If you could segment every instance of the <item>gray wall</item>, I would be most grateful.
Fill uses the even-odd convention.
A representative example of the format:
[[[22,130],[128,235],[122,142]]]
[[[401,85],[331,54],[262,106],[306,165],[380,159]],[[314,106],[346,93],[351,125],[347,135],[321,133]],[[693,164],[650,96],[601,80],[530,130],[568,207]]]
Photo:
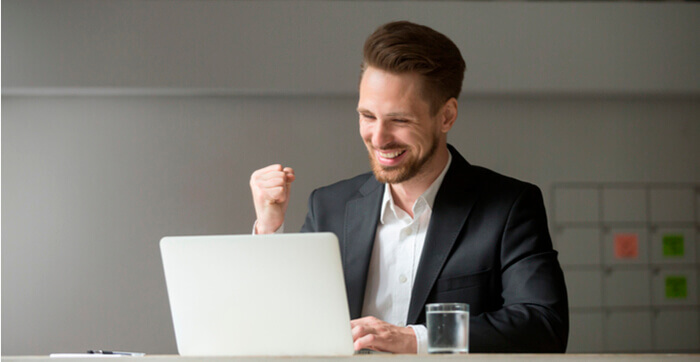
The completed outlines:
[[[165,235],[249,233],[254,219],[248,185],[250,172],[273,161],[290,165],[297,170],[287,228],[295,231],[302,223],[311,189],[367,170],[366,155],[358,136],[355,110],[359,54],[363,38],[382,22],[404,18],[430,25],[452,37],[462,50],[469,67],[458,122],[448,138],[470,161],[540,185],[550,206],[552,184],[567,181],[610,182],[700,182],[700,37],[696,23],[700,7],[687,4],[648,4],[397,2],[85,1],[4,1],[2,5],[2,168],[2,354],[34,354],[102,348],[137,350],[153,353],[176,353],[157,241]],[[572,343],[572,351],[600,351],[600,346],[582,337]]]

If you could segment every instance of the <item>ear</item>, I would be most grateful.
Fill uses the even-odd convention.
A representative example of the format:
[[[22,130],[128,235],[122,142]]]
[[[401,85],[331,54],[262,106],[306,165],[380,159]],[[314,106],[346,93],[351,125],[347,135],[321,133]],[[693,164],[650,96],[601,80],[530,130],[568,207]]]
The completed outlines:
[[[458,112],[458,103],[456,99],[452,97],[444,104],[440,113],[440,128],[443,133],[447,133],[451,129],[455,122],[457,118]]]

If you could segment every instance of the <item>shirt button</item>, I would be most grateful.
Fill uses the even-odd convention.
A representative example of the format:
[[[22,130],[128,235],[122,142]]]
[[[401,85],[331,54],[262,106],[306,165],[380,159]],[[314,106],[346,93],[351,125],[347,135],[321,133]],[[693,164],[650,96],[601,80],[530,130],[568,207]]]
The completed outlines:
[[[399,322],[397,325],[400,327],[405,327],[405,323],[403,322]]]
[[[402,233],[403,233],[404,238],[405,237],[409,237],[412,233],[412,229],[410,228],[405,228]]]
[[[406,276],[402,274],[403,275],[400,275],[399,279],[400,283],[405,283],[407,281],[407,277]]]

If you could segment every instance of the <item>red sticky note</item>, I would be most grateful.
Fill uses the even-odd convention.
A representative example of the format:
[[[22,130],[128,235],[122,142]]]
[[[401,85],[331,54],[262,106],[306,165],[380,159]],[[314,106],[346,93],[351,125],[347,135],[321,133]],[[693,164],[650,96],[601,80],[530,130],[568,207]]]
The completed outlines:
[[[619,259],[628,259],[637,258],[639,253],[638,235],[634,233],[625,233],[621,234],[614,234],[614,247],[615,257]]]

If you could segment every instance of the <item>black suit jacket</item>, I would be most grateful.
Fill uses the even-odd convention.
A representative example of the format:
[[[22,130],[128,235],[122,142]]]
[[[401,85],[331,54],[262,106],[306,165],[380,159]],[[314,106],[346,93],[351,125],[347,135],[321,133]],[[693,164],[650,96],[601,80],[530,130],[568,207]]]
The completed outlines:
[[[470,352],[565,352],[569,328],[567,295],[563,275],[550,239],[541,192],[536,186],[503,176],[487,169],[470,165],[453,147],[449,146],[453,159],[437,194],[412,292],[407,324],[425,324],[425,304],[436,302],[461,302],[470,304]],[[309,198],[309,210],[302,231],[309,232],[329,231],[335,233],[339,239],[351,318],[361,317],[369,264],[385,186],[376,180],[371,172],[314,191]]]

